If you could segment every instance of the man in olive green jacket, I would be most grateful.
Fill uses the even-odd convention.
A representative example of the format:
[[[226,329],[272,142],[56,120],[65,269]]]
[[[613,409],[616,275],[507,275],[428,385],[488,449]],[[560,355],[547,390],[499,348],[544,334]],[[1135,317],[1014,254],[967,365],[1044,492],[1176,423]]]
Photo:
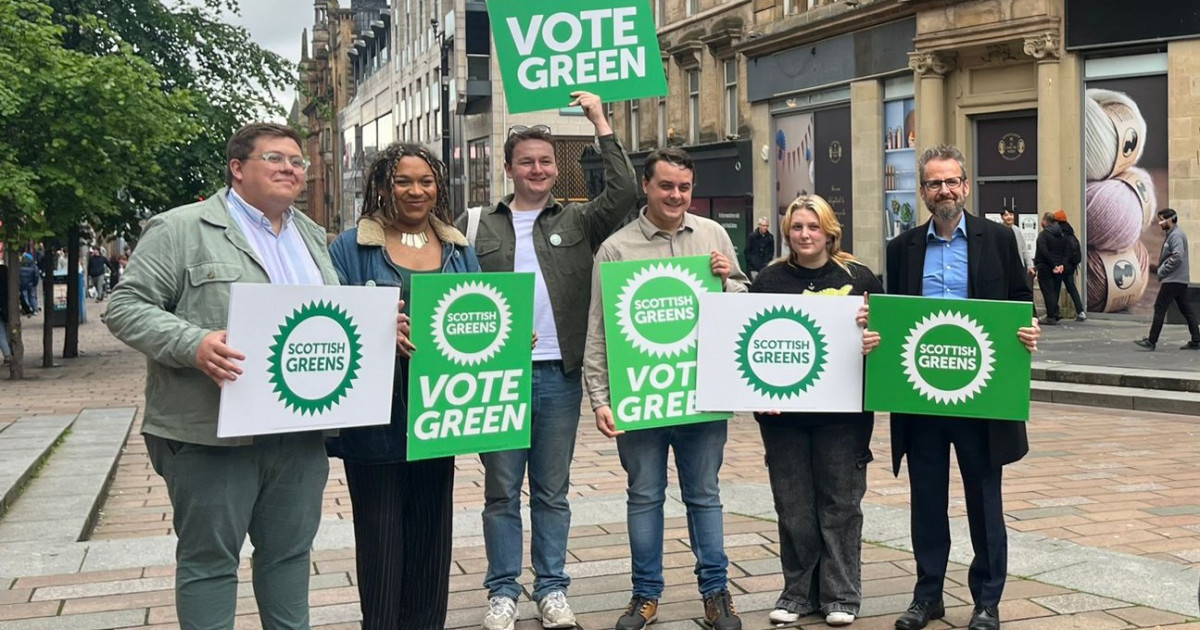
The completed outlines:
[[[300,153],[300,137],[292,128],[259,122],[238,130],[228,143],[227,187],[201,202],[181,207],[151,218],[110,301],[104,321],[116,337],[147,356],[147,378],[142,430],[153,467],[167,482],[177,537],[176,606],[181,628],[233,628],[237,597],[239,553],[248,533],[254,547],[253,580],[260,618],[265,630],[308,630],[309,551],[319,524],[328,464],[320,432],[222,439],[216,433],[221,383],[237,379],[243,356],[224,342],[231,283],[338,284],[326,247],[325,231],[291,206],[303,186],[307,162]]]
[[[597,95],[578,91],[572,96],[596,129],[605,170],[605,190],[590,202],[561,204],[551,195],[558,177],[554,140],[547,126],[513,127],[504,148],[504,167],[516,190],[492,208],[482,210],[474,243],[482,270],[535,273],[534,327],[538,341],[533,353],[531,448],[482,454],[486,472],[483,529],[489,565],[484,583],[489,592],[489,607],[482,624],[484,630],[512,630],[517,617],[516,599],[523,589],[517,581],[522,571],[522,521],[520,503],[526,468],[529,476],[532,537],[530,551],[535,577],[532,593],[544,628],[574,628],[576,619],[565,598],[570,579],[564,570],[571,513],[566,495],[582,399],[581,374],[594,251],[636,207],[635,171],[608,123]],[[460,217],[459,228],[470,234],[468,215]]]

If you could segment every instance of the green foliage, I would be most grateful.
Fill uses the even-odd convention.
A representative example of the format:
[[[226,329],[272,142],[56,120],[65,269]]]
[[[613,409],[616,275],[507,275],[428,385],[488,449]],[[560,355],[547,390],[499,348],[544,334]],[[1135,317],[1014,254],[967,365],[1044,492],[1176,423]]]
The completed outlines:
[[[225,144],[235,129],[248,122],[282,114],[273,92],[295,82],[295,66],[252,42],[244,29],[221,22],[220,15],[238,11],[234,0],[207,0],[167,6],[160,0],[0,0],[0,219],[4,224],[2,239],[12,245],[49,234],[64,234],[70,226],[88,223],[106,233],[135,233],[141,217],[207,196],[223,184]]]

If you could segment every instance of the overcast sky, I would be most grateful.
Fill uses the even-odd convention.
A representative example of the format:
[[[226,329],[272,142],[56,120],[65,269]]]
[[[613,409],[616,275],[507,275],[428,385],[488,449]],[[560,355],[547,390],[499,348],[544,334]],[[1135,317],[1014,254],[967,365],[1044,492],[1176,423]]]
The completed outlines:
[[[240,15],[227,15],[226,19],[231,23],[242,26],[248,30],[253,41],[263,47],[280,55],[294,63],[298,63],[300,59],[302,34],[304,29],[311,29],[314,15],[312,2],[297,0],[239,0]],[[294,89],[290,88],[284,93],[277,95],[285,112],[290,108],[295,95]]]

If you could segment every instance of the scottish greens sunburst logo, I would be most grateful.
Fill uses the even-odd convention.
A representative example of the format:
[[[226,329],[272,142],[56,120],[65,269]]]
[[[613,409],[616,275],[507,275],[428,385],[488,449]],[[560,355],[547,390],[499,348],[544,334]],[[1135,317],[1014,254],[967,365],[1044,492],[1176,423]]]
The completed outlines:
[[[306,303],[286,317],[269,349],[268,369],[275,392],[285,406],[303,415],[323,413],[339,403],[353,387],[362,359],[361,339],[353,320],[344,310],[330,303],[322,301]]]
[[[817,382],[825,367],[827,355],[825,338],[820,328],[807,314],[791,307],[774,307],[757,312],[745,326],[737,341],[735,352],[740,374],[749,385],[765,396],[782,400],[798,396]]]
[[[616,306],[618,325],[626,340],[641,353],[655,357],[669,358],[684,354],[696,345],[699,306],[698,295],[705,292],[705,287],[697,275],[674,263],[659,263],[636,272],[622,288]]]
[[[947,405],[966,402],[981,392],[991,378],[994,362],[993,344],[984,328],[972,318],[953,311],[941,311],[925,317],[916,323],[906,337],[901,355],[904,371],[908,381],[925,398],[935,403]]]
[[[475,366],[489,360],[502,350],[511,333],[512,327],[512,311],[506,298],[492,285],[478,281],[470,281],[458,285],[449,290],[435,307],[431,322],[431,331],[434,342],[440,353],[449,360],[461,366]]]

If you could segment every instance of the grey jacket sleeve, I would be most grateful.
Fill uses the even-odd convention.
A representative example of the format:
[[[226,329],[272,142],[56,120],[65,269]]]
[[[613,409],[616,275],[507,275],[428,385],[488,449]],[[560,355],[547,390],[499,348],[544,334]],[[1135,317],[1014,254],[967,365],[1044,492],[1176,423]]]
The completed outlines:
[[[175,315],[173,311],[185,281],[185,271],[173,255],[180,250],[171,226],[159,218],[152,218],[129,261],[121,281],[111,296],[104,319],[107,326],[115,337],[160,364],[174,368],[193,368],[200,342],[210,331],[195,325]]]

